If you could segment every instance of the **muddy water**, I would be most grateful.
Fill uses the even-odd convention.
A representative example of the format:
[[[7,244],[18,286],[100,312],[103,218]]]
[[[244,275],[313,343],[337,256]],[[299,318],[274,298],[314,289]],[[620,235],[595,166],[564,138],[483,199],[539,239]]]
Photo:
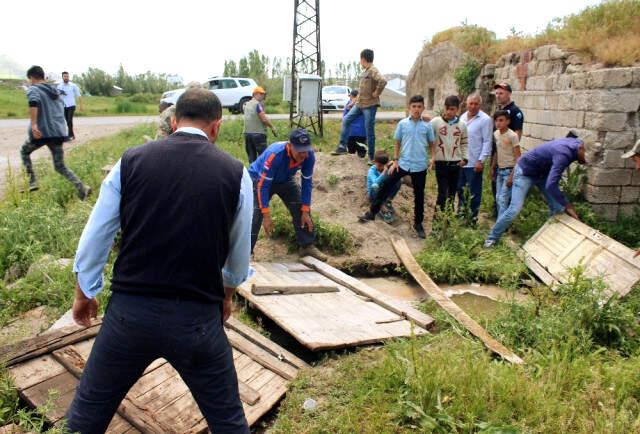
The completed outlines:
[[[474,317],[490,318],[496,315],[505,301],[515,300],[520,302],[526,300],[526,296],[515,291],[508,290],[492,285],[473,284],[449,285],[438,285],[460,308]],[[406,301],[419,301],[427,299],[428,296],[417,283],[407,281],[399,277],[391,276],[390,277],[368,278],[359,278],[363,282],[387,295]]]

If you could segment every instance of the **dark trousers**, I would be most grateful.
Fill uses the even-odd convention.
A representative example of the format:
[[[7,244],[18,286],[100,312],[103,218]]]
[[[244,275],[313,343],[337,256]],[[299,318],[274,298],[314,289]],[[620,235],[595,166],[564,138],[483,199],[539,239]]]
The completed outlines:
[[[64,114],[65,118],[68,128],[68,137],[71,138],[75,138],[75,136],[73,128],[73,118],[76,108],[76,106],[73,106],[69,107],[65,107],[64,110]]]
[[[460,170],[459,161],[435,161],[435,168],[438,191],[436,204],[441,210],[445,209],[446,202],[448,199],[452,207],[453,206],[458,186]]]
[[[476,173],[473,167],[468,168],[462,168],[460,171],[460,175],[458,185],[458,193],[459,203],[458,208],[461,212],[468,202],[470,206],[471,214],[473,220],[476,220],[478,215],[481,202],[483,179],[483,172]],[[465,199],[465,187],[467,187],[470,195]]]
[[[270,189],[270,198],[276,195],[280,198],[288,209],[291,216],[296,235],[298,246],[303,247],[315,243],[315,236],[314,232],[310,232],[305,228],[301,228],[301,192],[299,184],[294,179],[284,183],[272,183]],[[257,181],[254,180],[254,210],[252,222],[251,239],[251,249],[252,253],[257,240],[262,225],[263,217],[259,205],[258,198]]]
[[[190,390],[211,430],[216,433],[237,433],[248,434],[249,430],[239,395],[237,377],[233,361],[232,351],[223,328],[220,305],[180,299],[118,294],[114,293],[111,299],[72,403],[67,415],[69,431],[83,434],[104,433],[120,403],[128,391],[141,376],[148,365],[158,358],[164,358],[175,368]]]
[[[497,192],[497,182],[494,178],[491,181],[491,186],[493,202],[493,215],[496,219],[498,217],[497,202],[496,198]]]
[[[394,190],[401,178],[408,175],[411,177],[414,194],[414,223],[418,225],[423,223],[424,218],[424,201],[425,197],[424,193],[426,182],[427,171],[413,172],[405,171],[399,167],[393,174],[387,176],[380,187],[380,189],[371,204],[370,211],[373,215],[377,214],[383,205]]]
[[[357,153],[358,156],[362,158],[366,155],[367,150],[362,148],[357,145],[358,142],[366,145],[366,136],[349,136],[347,144],[347,149],[348,153],[353,154]]]
[[[245,150],[246,150],[249,162],[250,163],[254,162],[264,151],[267,147],[267,139],[266,134],[252,133],[244,133],[245,141]]]
[[[76,188],[81,196],[84,192],[84,187],[82,183],[72,171],[65,166],[64,161],[63,143],[61,138],[57,138],[48,143],[44,143],[39,140],[37,144],[26,141],[21,148],[21,155],[22,161],[29,178],[30,184],[36,184],[37,180],[35,173],[33,170],[32,161],[30,157],[31,153],[45,145],[49,148],[52,156],[54,168],[58,173],[70,181]]]

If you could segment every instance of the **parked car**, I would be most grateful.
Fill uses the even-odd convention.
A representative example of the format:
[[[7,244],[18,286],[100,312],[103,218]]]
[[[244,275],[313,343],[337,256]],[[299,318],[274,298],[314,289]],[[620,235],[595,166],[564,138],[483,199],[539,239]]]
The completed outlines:
[[[221,102],[223,108],[227,108],[233,113],[242,113],[245,105],[252,97],[252,93],[257,84],[253,79],[236,77],[211,77],[204,82],[203,86],[217,95]],[[163,93],[160,102],[160,107],[165,108],[175,104],[180,95],[185,92],[185,88],[168,91]]]
[[[322,110],[326,112],[332,110],[342,111],[350,99],[349,96],[351,90],[348,86],[336,85],[322,87]]]

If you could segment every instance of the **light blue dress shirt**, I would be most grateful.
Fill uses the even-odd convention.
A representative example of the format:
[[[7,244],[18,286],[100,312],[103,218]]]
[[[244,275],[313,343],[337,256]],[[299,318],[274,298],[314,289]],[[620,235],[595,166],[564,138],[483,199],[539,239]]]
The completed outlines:
[[[427,169],[429,162],[429,145],[435,141],[434,133],[431,124],[420,119],[416,121],[409,116],[399,122],[395,132],[394,139],[400,140],[400,151],[398,163],[400,168],[409,172],[419,172]]]
[[[102,289],[104,284],[103,273],[115,236],[120,227],[120,214],[121,186],[120,171],[121,161],[119,160],[102,183],[99,196],[81,236],[74,263],[73,270],[77,275],[79,286],[87,298],[94,298]],[[231,227],[230,234],[229,254],[222,271],[224,286],[234,288],[238,286],[254,273],[249,264],[251,240],[251,226],[253,210],[253,185],[247,170],[243,168],[243,173],[236,215]],[[196,128],[186,127],[175,131],[206,136],[204,132]]]
[[[467,111],[461,116],[461,120],[467,125],[468,139],[468,163],[463,167],[468,168],[473,168],[478,160],[483,162],[490,156],[492,151],[493,124],[493,119],[487,114],[480,110],[477,115],[469,118]]]

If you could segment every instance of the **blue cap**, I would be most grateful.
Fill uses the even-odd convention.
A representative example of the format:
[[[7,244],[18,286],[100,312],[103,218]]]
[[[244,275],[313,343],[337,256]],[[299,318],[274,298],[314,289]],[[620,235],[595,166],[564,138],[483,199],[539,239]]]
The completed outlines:
[[[305,152],[312,151],[313,149],[310,136],[306,129],[299,128],[292,131],[289,137],[289,142],[293,147],[295,151],[300,152]]]

